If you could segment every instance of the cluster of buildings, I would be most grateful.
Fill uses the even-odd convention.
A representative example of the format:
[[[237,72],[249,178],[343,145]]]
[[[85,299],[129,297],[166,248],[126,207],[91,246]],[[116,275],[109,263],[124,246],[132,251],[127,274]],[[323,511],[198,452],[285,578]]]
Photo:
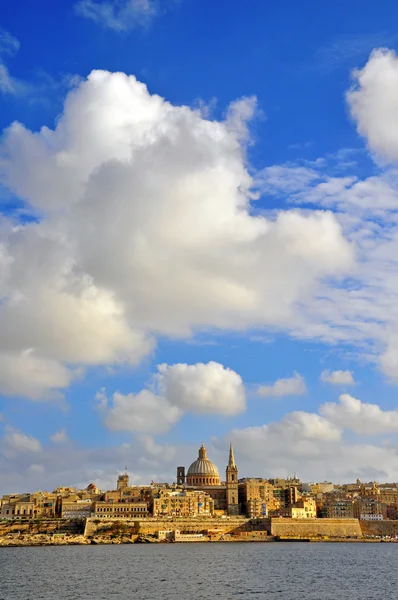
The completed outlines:
[[[0,500],[0,519],[34,519],[51,518],[80,519],[91,517],[102,519],[110,518],[139,519],[150,517],[199,517],[244,516],[250,518],[283,517],[295,519],[332,518],[357,518],[363,520],[373,520],[398,519],[398,485],[394,483],[388,484],[363,483],[358,479],[356,483],[336,486],[329,482],[304,484],[297,477],[284,479],[240,478],[231,445],[225,473],[225,481],[221,481],[217,467],[207,456],[206,449],[202,443],[197,457],[187,470],[182,466],[177,467],[176,482],[172,484],[153,482],[147,486],[130,485],[127,472],[118,476],[116,490],[107,491],[99,490],[93,483],[83,490],[67,487],[60,487],[51,492],[40,492],[4,495]]]

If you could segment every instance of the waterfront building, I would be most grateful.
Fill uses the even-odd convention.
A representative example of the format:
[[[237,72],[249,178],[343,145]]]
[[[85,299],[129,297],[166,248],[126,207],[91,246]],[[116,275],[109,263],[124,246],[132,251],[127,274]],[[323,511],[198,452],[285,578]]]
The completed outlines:
[[[290,509],[290,517],[293,518],[305,519],[306,518],[317,518],[317,509],[315,499],[308,497],[305,498],[303,498],[294,504]]]

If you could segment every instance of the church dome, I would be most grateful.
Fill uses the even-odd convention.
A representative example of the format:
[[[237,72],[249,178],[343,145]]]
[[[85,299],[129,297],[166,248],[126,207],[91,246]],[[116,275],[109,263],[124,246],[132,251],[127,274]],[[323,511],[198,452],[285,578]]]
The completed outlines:
[[[187,484],[206,485],[219,485],[219,473],[216,465],[207,458],[207,452],[203,444],[202,445],[199,450],[199,454],[198,459],[191,464],[187,472]]]
[[[187,475],[202,475],[219,476],[218,470],[214,463],[213,463],[208,459],[199,459],[199,458],[191,464],[187,472]]]

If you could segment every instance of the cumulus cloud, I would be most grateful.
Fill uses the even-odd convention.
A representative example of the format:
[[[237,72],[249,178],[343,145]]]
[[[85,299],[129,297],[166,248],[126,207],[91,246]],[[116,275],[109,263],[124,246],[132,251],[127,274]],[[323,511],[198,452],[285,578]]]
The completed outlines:
[[[306,393],[306,387],[304,379],[299,373],[295,373],[293,377],[280,379],[276,380],[274,384],[261,386],[257,389],[257,395],[264,397],[280,397],[292,395],[302,395]]]
[[[174,106],[148,90],[131,75],[95,71],[67,95],[63,112],[53,130],[46,127],[35,133],[16,122],[7,129],[1,141],[0,182],[42,217],[23,226],[4,220],[0,229],[0,260],[3,266],[0,277],[0,352],[9,362],[31,347],[37,359],[56,361],[62,367],[127,363],[134,364],[153,349],[156,335],[189,336],[203,327],[234,329],[269,325],[288,328],[296,323],[301,310],[310,302],[322,280],[351,271],[354,253],[334,215],[325,211],[280,211],[272,220],[252,213],[252,181],[245,161],[243,122],[253,113],[253,101],[241,101],[231,109],[226,122],[208,121],[197,111],[184,106]]]
[[[75,4],[75,10],[78,15],[87,18],[104,27],[119,32],[128,30],[138,26],[146,25],[157,13],[156,3],[152,0],[81,0]]]
[[[236,372],[218,363],[212,361],[207,364],[199,363],[193,365],[183,364],[169,365],[165,364],[159,365],[158,370],[157,382],[160,390],[169,402],[183,410],[197,413],[234,415],[246,410],[246,397],[242,379]]]
[[[320,377],[321,381],[337,385],[354,385],[355,383],[352,372],[351,371],[335,370],[337,371],[324,370]]]
[[[238,140],[245,142],[250,141],[250,131],[248,127],[248,124],[256,114],[259,114],[257,103],[257,99],[254,95],[250,97],[244,97],[231,103],[228,108],[226,115],[226,120],[225,122],[227,130],[231,131]]]
[[[68,387],[74,376],[73,372],[56,361],[49,358],[44,358],[35,356],[31,349],[17,353],[0,353],[0,393],[11,396],[14,395],[23,396],[32,400],[47,400],[56,397],[58,389]]]
[[[398,446],[392,443],[379,446],[360,439],[348,441],[344,438],[343,431],[344,424],[337,418],[335,423],[322,411],[322,415],[300,411],[285,415],[279,422],[273,422],[260,426],[231,430],[224,439],[214,440],[217,448],[225,448],[230,439],[234,445],[235,455],[241,473],[252,476],[279,477],[296,473],[304,481],[322,481],[326,478],[335,482],[346,482],[353,481],[358,477],[365,480],[396,480],[398,476]],[[370,433],[371,429],[366,426],[361,428],[361,432]],[[354,427],[354,416],[349,422]]]
[[[368,61],[363,69],[354,71],[354,85],[347,95],[347,99],[350,107],[351,113],[357,124],[358,132],[367,139],[370,149],[389,161],[396,161],[398,157],[398,109],[396,100],[398,93],[398,58],[393,50],[378,49],[373,51]]]
[[[398,432],[398,410],[383,410],[376,404],[364,403],[348,394],[342,394],[339,398],[339,403],[327,403],[320,407],[321,414],[337,426],[342,428],[351,430],[360,435],[374,435],[386,433]]]
[[[154,434],[161,434],[167,432],[172,425],[178,421],[182,414],[180,410],[176,407],[171,405],[165,398],[158,396],[147,390],[143,390],[136,394],[131,393],[126,395],[116,392],[113,394],[111,402],[108,401],[104,392],[97,393],[97,399],[100,403],[101,408],[106,411],[106,416],[104,422],[109,429]]]
[[[355,83],[347,98],[359,132],[366,137],[378,168],[376,174],[363,178],[358,177],[357,164],[363,154],[363,150],[345,148],[321,159],[272,166],[261,171],[258,188],[291,204],[328,208],[334,210],[346,237],[355,245],[357,262],[349,278],[338,281],[323,280],[318,287],[314,300],[306,305],[297,317],[292,334],[299,338],[318,339],[326,343],[350,345],[355,355],[361,355],[362,359],[378,364],[383,372],[394,381],[398,378],[398,318],[396,308],[398,297],[398,230],[396,216],[398,204],[398,179],[395,161],[398,156],[398,111],[396,107],[398,84],[398,59],[393,52],[383,49],[373,51],[364,68],[354,73]]]
[[[198,363],[193,365],[181,364],[170,365],[164,364],[158,366],[158,373],[154,375],[147,390],[142,390],[138,393],[125,395],[115,392],[110,403],[105,392],[101,390],[96,397],[100,411],[104,413],[104,422],[110,429],[152,434],[164,433],[186,413],[234,415],[246,409],[246,398],[242,379],[236,372],[216,362],[209,362],[208,364]]]

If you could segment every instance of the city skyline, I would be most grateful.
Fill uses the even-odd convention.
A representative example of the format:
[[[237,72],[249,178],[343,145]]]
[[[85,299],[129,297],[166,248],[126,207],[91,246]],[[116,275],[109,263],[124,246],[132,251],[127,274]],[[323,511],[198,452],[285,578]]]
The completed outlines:
[[[396,259],[398,192],[398,38],[392,24],[398,13],[396,3],[386,0],[384,11],[366,2],[359,13],[355,6],[315,6],[309,1],[268,6],[263,1],[216,3],[205,0],[60,0],[56,6],[49,0],[16,0],[0,21],[0,366],[0,493],[56,488],[59,481],[82,488],[90,482],[106,490],[126,463],[131,483],[174,480],[176,465],[183,465],[203,441],[212,460],[222,470],[232,442],[241,476],[269,479],[299,475],[302,481],[398,481],[398,264]]]
[[[165,519],[177,517],[188,519],[184,536],[192,533],[190,519],[231,519],[242,518],[250,521],[243,527],[247,531],[266,531],[271,535],[275,521],[287,519],[291,524],[287,525],[288,535],[297,535],[303,521],[315,524],[308,529],[313,537],[324,532],[333,537],[363,537],[364,533],[375,538],[382,531],[396,536],[396,524],[398,517],[398,483],[384,483],[356,481],[339,486],[327,481],[306,483],[298,477],[266,479],[261,477],[240,477],[232,443],[230,444],[224,480],[202,442],[195,460],[187,468],[180,465],[176,467],[176,476],[173,482],[150,482],[132,485],[127,469],[118,475],[116,484],[109,489],[100,489],[92,482],[80,489],[63,484],[56,487],[53,491],[43,490],[26,491],[22,494],[11,493],[0,496],[0,517],[3,527],[3,539],[7,533],[7,529],[13,521],[38,524],[37,533],[42,526],[41,518],[45,519],[44,530],[63,527],[81,531],[84,522],[84,537],[93,525],[93,534],[103,521],[108,523],[103,531],[110,529],[111,533],[127,534],[126,526],[115,525],[112,520],[128,522],[135,519],[143,520],[145,528],[160,539],[172,535]],[[380,529],[373,529],[373,535],[365,524],[369,522],[383,523]],[[201,535],[212,535],[202,524]],[[134,536],[138,533],[141,526],[134,522]]]

